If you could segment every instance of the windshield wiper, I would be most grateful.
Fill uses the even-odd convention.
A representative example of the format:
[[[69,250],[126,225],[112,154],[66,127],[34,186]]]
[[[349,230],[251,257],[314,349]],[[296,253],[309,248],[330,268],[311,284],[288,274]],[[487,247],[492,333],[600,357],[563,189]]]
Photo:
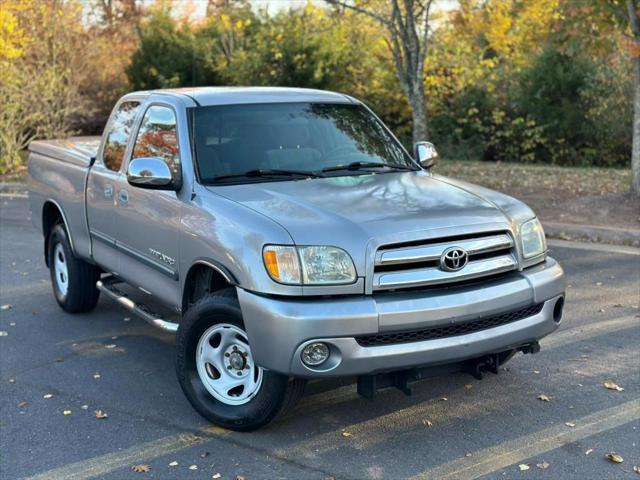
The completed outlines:
[[[352,170],[354,171],[363,169],[374,168],[388,168],[393,170],[404,171],[412,171],[416,170],[415,168],[408,166],[396,164],[390,164],[379,162],[366,162],[356,161],[358,162],[353,162],[346,165],[340,165],[329,167],[323,168],[321,172],[329,172],[345,170]]]
[[[299,170],[271,169],[254,169],[243,173],[227,174],[214,177],[211,181],[216,182],[229,179],[240,178],[249,178],[272,177],[282,176],[287,177],[301,177],[314,178],[325,177],[320,173],[311,171]]]

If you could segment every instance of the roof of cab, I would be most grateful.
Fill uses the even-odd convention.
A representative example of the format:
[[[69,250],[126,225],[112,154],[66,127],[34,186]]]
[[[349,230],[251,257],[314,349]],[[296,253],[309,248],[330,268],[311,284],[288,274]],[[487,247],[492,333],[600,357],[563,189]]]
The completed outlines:
[[[241,104],[270,103],[315,102],[344,103],[355,103],[354,99],[346,95],[328,91],[298,88],[278,87],[182,87],[184,88],[162,89],[144,92],[148,94],[154,94],[183,96],[188,96],[200,106],[207,106]]]

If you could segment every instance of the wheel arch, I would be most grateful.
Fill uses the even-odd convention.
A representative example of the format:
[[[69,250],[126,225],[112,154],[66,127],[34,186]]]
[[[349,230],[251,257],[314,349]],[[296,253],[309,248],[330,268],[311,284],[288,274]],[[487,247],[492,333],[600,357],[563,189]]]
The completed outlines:
[[[208,259],[197,259],[190,267],[185,277],[182,299],[182,313],[186,312],[190,305],[194,303],[205,295],[238,285],[237,281],[227,268],[215,261]]]
[[[63,224],[68,237],[72,252],[75,254],[75,248],[66,217],[62,208],[54,199],[49,199],[44,202],[42,209],[42,230],[44,237],[44,254],[46,267],[49,267],[48,251],[49,245],[49,239],[50,233],[55,226],[59,223]]]

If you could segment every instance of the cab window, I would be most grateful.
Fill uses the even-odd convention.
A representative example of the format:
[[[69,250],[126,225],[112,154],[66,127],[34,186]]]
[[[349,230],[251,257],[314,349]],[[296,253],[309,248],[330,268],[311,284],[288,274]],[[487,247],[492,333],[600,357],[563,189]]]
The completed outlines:
[[[140,104],[139,102],[128,101],[130,102],[123,102],[118,108],[109,127],[109,132],[106,139],[103,151],[103,162],[106,168],[113,171],[119,171],[121,167],[127,145],[131,132]]]
[[[151,157],[158,157],[164,160],[175,178],[179,177],[180,171],[179,149],[176,128],[176,117],[174,112],[171,108],[155,105],[150,107],[146,112],[138,132],[134,147],[132,158]]]

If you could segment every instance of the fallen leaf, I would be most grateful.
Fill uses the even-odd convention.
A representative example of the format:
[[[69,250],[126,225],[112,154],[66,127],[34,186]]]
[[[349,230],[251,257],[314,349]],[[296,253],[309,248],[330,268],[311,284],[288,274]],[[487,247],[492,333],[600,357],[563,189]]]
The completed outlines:
[[[189,470],[197,470],[198,468],[198,466],[194,464],[195,465],[191,465],[187,468],[189,468]]]
[[[51,399],[53,396],[53,394],[45,394],[43,397],[43,399]]]
[[[624,388],[620,386],[613,382],[605,382],[604,384],[605,388],[617,391],[619,392],[624,391]]]
[[[70,410],[64,410],[63,413],[63,415],[67,416],[71,414],[73,412]]]
[[[546,402],[550,402],[552,397],[548,396],[544,394],[540,394],[537,398],[539,400]]]
[[[134,472],[139,473],[145,473],[150,471],[150,465],[146,464],[139,464],[131,467]]]
[[[565,425],[569,427],[575,427],[576,425],[575,423],[569,422],[565,422]]]
[[[28,406],[28,402],[24,401],[22,401],[17,404],[18,409],[19,408],[26,408],[24,407]]]
[[[341,433],[342,436],[346,438],[351,436],[353,435],[349,432],[345,431]]]
[[[2,304],[4,305],[0,306],[0,310],[4,311],[9,310],[13,308],[11,304]]]
[[[623,458],[619,455],[613,452],[611,453],[606,454],[606,458],[612,462],[615,463],[621,463],[623,462]]]
[[[169,466],[174,467],[174,466],[178,466],[180,464],[176,461],[171,461],[173,462],[169,463]]]
[[[548,469],[550,465],[548,462],[544,461],[541,463],[536,464],[537,467],[541,469]]]
[[[429,420],[423,420],[422,422],[424,426],[431,427],[433,426],[433,423]]]
[[[108,418],[108,414],[105,412],[101,410],[95,410],[94,414],[96,419],[106,419]]]
[[[212,479],[217,479],[221,478],[222,475],[219,473],[215,473],[212,477]]]
[[[519,470],[522,471],[526,471],[530,469],[530,466],[527,464],[520,464],[519,466]]]

